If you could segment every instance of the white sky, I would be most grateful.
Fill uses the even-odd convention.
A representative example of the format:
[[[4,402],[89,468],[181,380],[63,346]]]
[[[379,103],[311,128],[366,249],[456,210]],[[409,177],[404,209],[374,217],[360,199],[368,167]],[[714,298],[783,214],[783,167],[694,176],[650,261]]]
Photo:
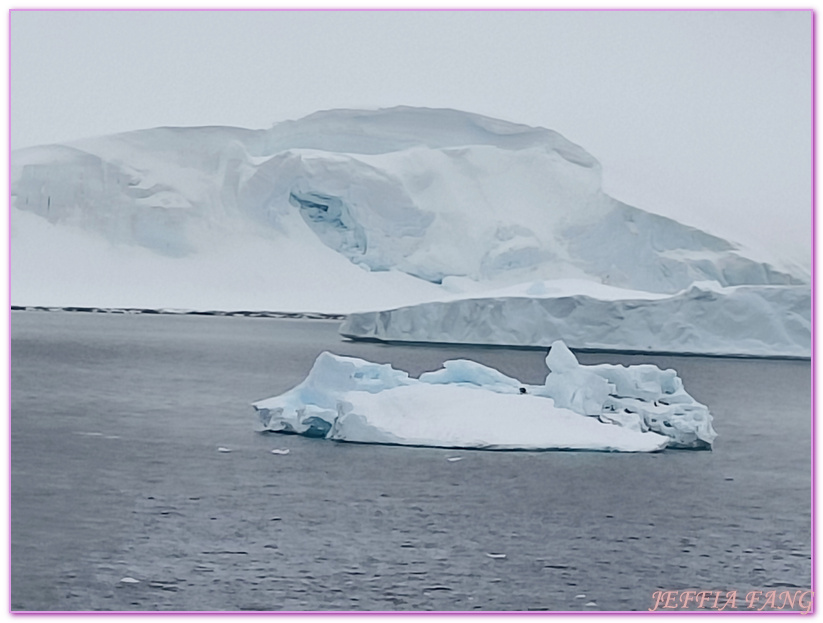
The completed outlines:
[[[809,265],[811,253],[811,11],[596,11],[430,12],[320,11],[186,11],[13,11],[11,17],[11,148],[164,125],[232,125],[259,129],[323,109],[404,105],[455,108],[556,130],[592,153],[603,165],[605,190],[618,199]]]

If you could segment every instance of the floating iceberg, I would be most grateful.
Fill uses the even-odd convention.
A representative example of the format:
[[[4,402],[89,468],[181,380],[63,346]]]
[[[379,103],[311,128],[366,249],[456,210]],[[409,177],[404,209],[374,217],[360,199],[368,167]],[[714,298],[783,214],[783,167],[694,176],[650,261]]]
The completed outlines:
[[[533,283],[469,297],[463,296],[394,309],[350,314],[340,329],[341,334],[348,338],[403,342],[427,342],[530,346],[547,346],[556,340],[562,340],[572,348],[582,349],[748,356],[811,357],[811,289],[807,286],[772,286],[756,285],[724,287],[714,282],[699,282],[673,295],[629,290],[575,280],[559,280]]]
[[[350,442],[429,446],[455,448],[546,450],[550,449],[640,452],[658,451],[665,447],[701,449],[710,448],[715,436],[709,411],[686,393],[676,372],[649,365],[631,366],[610,365],[582,366],[562,342],[554,343],[546,360],[550,371],[543,385],[528,385],[481,364],[466,360],[446,361],[442,369],[413,378],[387,364],[376,364],[360,359],[321,353],[305,381],[288,392],[253,404],[265,430]]]

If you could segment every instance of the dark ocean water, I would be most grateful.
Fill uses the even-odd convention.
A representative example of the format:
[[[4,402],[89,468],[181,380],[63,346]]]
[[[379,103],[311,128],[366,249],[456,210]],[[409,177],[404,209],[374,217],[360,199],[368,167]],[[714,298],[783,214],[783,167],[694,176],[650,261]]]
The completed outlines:
[[[250,402],[283,392],[302,380],[321,350],[388,363],[417,375],[457,356],[473,359],[532,384],[545,379],[544,352],[475,347],[393,346],[340,340],[336,322],[245,318],[13,312],[11,330],[11,607],[15,610],[641,610],[651,607],[653,592],[661,589],[754,590],[809,588],[811,580],[811,383],[809,362],[585,353],[580,362],[649,363],[677,369],[691,395],[711,408],[719,435],[713,452],[668,451],[646,455],[560,452],[498,452],[359,445],[261,433]],[[289,455],[272,455],[272,448],[290,448]]]

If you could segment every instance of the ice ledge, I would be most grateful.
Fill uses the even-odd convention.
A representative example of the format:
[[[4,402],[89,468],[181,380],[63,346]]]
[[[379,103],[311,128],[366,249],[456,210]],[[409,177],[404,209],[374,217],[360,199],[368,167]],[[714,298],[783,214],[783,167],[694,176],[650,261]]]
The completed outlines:
[[[604,288],[599,294],[595,283],[577,288],[571,281],[557,282],[549,281],[523,285],[520,290],[427,303],[389,310],[349,314],[339,333],[348,338],[400,342],[425,342],[544,347],[559,339],[576,349],[702,355],[811,358],[811,292],[809,286],[742,286],[724,287],[712,282],[699,282],[676,294],[639,296],[632,290],[620,297],[615,288]]]

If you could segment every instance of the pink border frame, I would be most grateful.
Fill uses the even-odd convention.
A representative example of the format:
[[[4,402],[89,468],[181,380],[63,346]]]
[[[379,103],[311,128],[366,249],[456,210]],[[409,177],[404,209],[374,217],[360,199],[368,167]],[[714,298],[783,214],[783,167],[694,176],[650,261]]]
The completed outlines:
[[[817,368],[816,364],[817,354],[816,346],[817,342],[817,316],[816,293],[817,267],[816,244],[816,232],[817,220],[816,216],[817,198],[816,175],[817,170],[816,147],[816,97],[817,63],[816,32],[816,16],[813,10],[811,16],[812,58],[812,95],[811,99],[812,115],[812,151],[811,155],[812,169],[812,211],[811,218],[812,240],[812,321],[811,396],[812,409],[811,416],[811,437],[812,441],[811,464],[811,527],[811,553],[812,557],[811,574],[811,589],[816,591],[817,570],[816,565],[816,540],[815,525],[817,514],[816,485],[816,427],[817,401],[818,397],[816,389]],[[815,603],[811,612],[816,614]]]
[[[807,11],[811,13],[812,85],[811,105],[812,111],[812,134],[811,157],[812,168],[811,195],[811,237],[812,249],[811,262],[812,284],[811,430],[812,453],[811,458],[811,550],[812,554],[811,575],[811,590],[816,593],[817,568],[815,522],[817,515],[816,482],[816,420],[818,395],[816,390],[817,316],[816,294],[817,268],[816,240],[817,174],[816,111],[817,59],[815,10],[808,8],[686,8],[480,8],[473,9],[441,7],[433,8],[408,7],[394,8],[176,8],[172,7],[152,8],[131,7],[121,8],[39,8],[8,9],[7,21],[8,84],[7,101],[8,160],[7,183],[10,189],[11,173],[10,149],[11,139],[11,17],[13,12],[34,11],[142,11],[269,11],[508,11],[578,11],[582,12],[629,11],[647,12],[698,11]],[[10,519],[11,497],[11,354],[10,350],[11,316],[10,311],[7,322],[8,408],[7,438],[8,474],[8,593],[9,613],[18,616],[38,616],[47,615],[72,616],[256,616],[414,616],[437,615],[462,616],[557,616],[570,615],[575,616],[698,615],[717,614],[712,611],[481,611],[300,611],[64,611],[17,611],[11,609],[11,523]],[[8,278],[6,296],[6,310],[10,310],[11,294],[11,246],[9,238],[7,253]],[[756,614],[785,616],[801,613],[797,611],[763,611]],[[722,614],[735,615],[750,615],[754,613],[745,611],[730,611]],[[11,231],[10,196],[6,227]],[[809,615],[818,614],[814,600]]]

